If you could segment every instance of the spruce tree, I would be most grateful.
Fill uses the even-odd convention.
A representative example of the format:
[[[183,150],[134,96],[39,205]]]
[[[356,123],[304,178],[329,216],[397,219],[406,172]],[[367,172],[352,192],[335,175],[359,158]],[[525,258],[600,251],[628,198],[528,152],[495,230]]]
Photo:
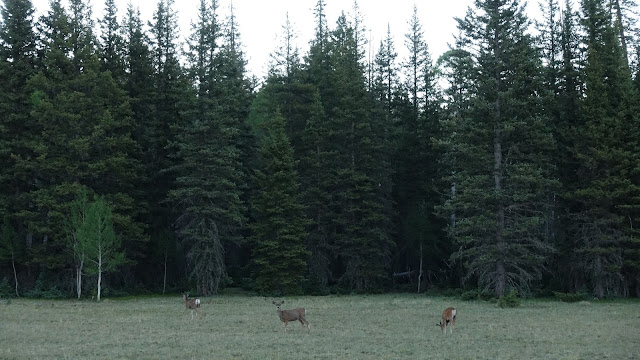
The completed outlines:
[[[582,22],[586,35],[584,41],[587,48],[587,56],[584,71],[585,91],[579,107],[580,123],[574,127],[572,155],[578,163],[577,180],[565,195],[570,203],[568,235],[572,238],[574,244],[572,262],[584,276],[583,281],[592,291],[595,297],[602,298],[609,294],[620,294],[626,292],[625,285],[622,281],[623,249],[631,241],[633,224],[638,206],[638,185],[633,180],[632,174],[636,173],[639,165],[637,159],[638,141],[634,135],[638,130],[637,103],[633,93],[630,76],[611,16],[606,3],[600,0],[585,0],[581,2]],[[637,282],[637,272],[632,272],[629,281]]]
[[[29,149],[29,142],[33,136],[34,124],[30,114],[30,91],[27,85],[28,80],[37,70],[36,35],[34,31],[34,9],[30,0],[5,0],[0,10],[1,19],[0,26],[0,166],[3,170],[0,175],[0,212],[3,217],[10,216],[12,221],[16,221],[16,229],[21,237],[26,235],[29,230],[25,219],[18,220],[14,218],[28,203],[23,195],[32,189],[28,164],[29,160],[33,154]]]
[[[252,264],[257,290],[262,293],[283,294],[292,294],[299,293],[307,270],[306,260],[309,254],[304,243],[306,235],[305,230],[306,220],[303,206],[301,205],[296,167],[292,149],[285,132],[285,123],[283,118],[277,111],[271,119],[263,123],[265,135],[260,139],[259,164],[254,181],[256,189],[251,208],[253,221],[251,225],[252,234],[250,240],[252,244]]]
[[[227,275],[225,254],[228,247],[238,239],[245,214],[238,184],[243,178],[240,162],[240,151],[234,141],[238,130],[230,124],[221,105],[224,99],[216,97],[223,92],[218,82],[217,73],[221,49],[217,41],[221,35],[216,15],[217,3],[201,1],[199,16],[190,39],[190,73],[196,86],[192,109],[184,113],[188,121],[179,128],[176,141],[176,163],[171,168],[171,173],[175,174],[175,188],[169,192],[168,199],[173,204],[177,219],[177,232],[186,251],[190,274],[196,281],[198,292],[207,295],[217,293]]]
[[[124,39],[122,35],[121,26],[118,22],[117,14],[118,10],[114,0],[106,0],[104,12],[104,16],[100,18],[99,23],[101,31],[100,40],[100,58],[102,71],[110,71],[112,76],[119,84],[123,84],[125,72],[124,51]]]
[[[550,249],[544,230],[544,211],[547,207],[548,192],[554,185],[550,174],[549,153],[553,143],[539,95],[542,90],[541,76],[542,72],[539,55],[531,37],[526,33],[528,21],[518,0],[486,1],[476,1],[475,5],[459,23],[464,45],[475,50],[471,58],[475,62],[467,80],[475,85],[470,88],[470,106],[463,118],[449,117],[447,128],[456,130],[454,134],[442,134],[450,143],[450,151],[455,151],[455,156],[447,155],[456,162],[450,164],[456,191],[445,201],[442,214],[448,217],[455,213],[455,222],[451,222],[448,228],[450,235],[460,250],[453,257],[464,264],[467,279],[477,281],[478,285],[492,290],[496,296],[503,296],[508,288],[524,289],[541,276],[545,258]],[[450,186],[442,191],[450,192]]]
[[[45,56],[42,70],[28,81],[32,92],[32,115],[37,123],[36,138],[30,144],[35,155],[29,163],[37,188],[24,195],[35,206],[23,209],[22,215],[28,217],[35,233],[43,238],[41,245],[48,250],[42,261],[49,262],[49,266],[60,267],[67,256],[63,253],[65,234],[64,225],[70,204],[80,187],[84,186],[103,196],[114,207],[113,222],[126,247],[132,246],[139,241],[143,241],[142,226],[136,219],[138,210],[131,196],[138,183],[139,164],[135,157],[137,148],[130,135],[133,127],[128,99],[109,73],[100,72],[89,9],[77,0],[73,0],[68,13],[58,1],[52,3],[52,10],[42,20],[44,27]]]

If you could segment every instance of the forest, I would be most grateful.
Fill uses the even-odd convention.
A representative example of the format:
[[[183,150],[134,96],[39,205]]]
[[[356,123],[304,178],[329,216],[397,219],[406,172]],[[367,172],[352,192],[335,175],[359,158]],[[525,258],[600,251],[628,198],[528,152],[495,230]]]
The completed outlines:
[[[217,0],[202,0],[192,29],[178,29],[174,0],[159,0],[148,24],[132,4],[121,14],[112,0],[93,10],[87,0],[51,0],[49,10],[37,19],[31,0],[2,0],[0,16],[0,297],[80,298],[189,291],[208,297],[234,287],[265,295],[485,290],[497,298],[515,290],[521,296],[546,296],[558,291],[599,298],[640,296],[640,35],[636,5],[630,0],[540,0],[541,19],[530,19],[521,0],[478,0],[456,20],[459,30],[447,53],[430,54],[416,6],[408,18],[405,39],[387,37],[378,44],[367,44],[365,23],[356,3],[333,24],[327,23],[325,0],[318,0],[312,10],[315,33],[306,50],[294,47],[295,30],[287,18],[279,46],[272,52],[268,75],[262,80],[248,74],[239,25],[232,9],[222,13]],[[410,56],[398,58],[401,45]]]

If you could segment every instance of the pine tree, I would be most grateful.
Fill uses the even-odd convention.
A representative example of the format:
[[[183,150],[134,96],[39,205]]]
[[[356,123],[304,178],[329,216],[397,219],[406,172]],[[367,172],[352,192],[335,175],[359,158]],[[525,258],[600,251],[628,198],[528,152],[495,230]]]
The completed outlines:
[[[117,15],[118,10],[114,0],[106,0],[105,4],[104,15],[99,21],[101,30],[100,43],[100,58],[102,71],[110,71],[112,76],[119,85],[124,82],[125,69],[124,54],[124,40],[121,31],[121,26],[118,22]]]
[[[566,195],[571,206],[569,214],[570,225],[567,230],[574,243],[572,262],[584,276],[584,281],[596,297],[601,298],[608,294],[618,294],[626,292],[625,285],[621,281],[623,258],[623,249],[632,236],[629,221],[633,222],[638,206],[638,185],[633,182],[631,175],[637,171],[638,165],[635,155],[638,150],[638,140],[632,134],[638,131],[637,103],[634,97],[629,73],[611,16],[604,1],[598,0],[584,0],[581,5],[583,14],[582,21],[586,36],[584,40],[588,51],[584,71],[585,91],[579,109],[581,123],[574,127],[572,154],[578,163],[577,181]]]
[[[33,136],[34,124],[29,114],[30,110],[29,90],[27,84],[28,79],[37,71],[36,36],[34,32],[34,9],[30,0],[8,0],[3,2],[0,12],[2,19],[0,25],[0,166],[3,170],[0,175],[0,212],[3,216],[11,216],[13,221],[15,216],[26,204],[21,196],[32,189],[27,163],[32,155],[29,150],[28,141]],[[27,230],[24,220],[16,222],[18,231],[22,237]]]
[[[170,171],[176,175],[175,188],[169,192],[168,199],[173,203],[177,218],[177,232],[185,248],[192,276],[196,281],[198,291],[205,295],[217,293],[227,275],[225,253],[230,244],[238,240],[240,225],[244,220],[244,208],[238,183],[243,177],[239,161],[240,151],[234,142],[237,131],[225,117],[221,104],[225,99],[218,97],[223,91],[217,81],[217,71],[221,53],[217,40],[221,35],[216,16],[217,2],[213,2],[209,5],[202,0],[198,19],[189,42],[191,51],[188,57],[191,61],[190,73],[196,85],[194,103],[186,113],[188,122],[179,128],[176,144],[178,151],[176,155],[177,161]]]
[[[283,32],[281,35],[281,46],[277,48],[274,52],[270,54],[270,58],[269,77],[274,78],[283,79],[283,82],[288,84],[293,82],[296,76],[299,76],[301,67],[299,52],[298,48],[294,44],[297,37],[289,18],[289,14],[287,12],[285,23],[283,26]]]
[[[396,243],[398,249],[405,249],[405,253],[396,254],[398,265],[403,271],[411,267],[422,272],[424,247],[435,249],[442,247],[436,244],[439,240],[437,220],[432,210],[436,203],[434,180],[439,178],[435,153],[431,140],[437,133],[439,110],[439,96],[436,90],[435,74],[420,22],[417,16],[417,7],[414,6],[413,15],[409,24],[410,28],[406,36],[406,43],[409,53],[408,59],[404,65],[404,70],[406,81],[405,88],[408,93],[411,110],[405,113],[406,117],[399,118],[395,168],[394,181],[394,197],[398,210],[398,225]],[[428,263],[433,266],[444,254],[430,251]]]
[[[276,112],[272,119],[264,123],[265,136],[261,138],[259,152],[259,167],[255,174],[256,194],[252,202],[253,222],[251,226],[252,232],[252,261],[257,289],[262,293],[289,294],[299,293],[307,270],[306,258],[309,254],[304,245],[306,219],[300,199],[295,161],[293,155],[293,151],[286,135],[284,120],[280,114]]]
[[[374,97],[377,101],[381,102],[389,117],[388,121],[393,121],[393,96],[399,87],[398,66],[395,62],[397,57],[397,53],[395,47],[391,34],[390,26],[388,24],[386,38],[381,41],[378,52],[375,57],[373,89]]]
[[[59,2],[52,2],[51,12],[41,20],[44,25],[45,55],[42,71],[30,79],[29,84],[33,93],[31,99],[33,106],[32,115],[37,122],[36,137],[30,144],[31,150],[36,154],[29,164],[37,188],[24,195],[35,206],[23,209],[21,216],[27,217],[34,232],[43,238],[41,245],[48,249],[43,260],[53,267],[60,267],[66,258],[63,251],[65,235],[64,220],[80,186],[85,186],[106,198],[114,207],[113,222],[126,247],[143,240],[141,224],[137,220],[137,209],[130,194],[134,193],[138,180],[139,164],[135,158],[137,148],[130,135],[132,129],[131,112],[127,97],[115,82],[109,73],[100,72],[89,9],[79,1],[73,0],[68,14]]]
[[[540,278],[545,257],[550,249],[544,231],[544,211],[547,206],[548,192],[555,186],[550,176],[549,153],[553,142],[538,94],[542,91],[540,60],[532,39],[526,32],[528,22],[518,0],[493,1],[477,1],[475,9],[470,9],[465,18],[459,21],[463,44],[478,51],[473,56],[473,70],[466,81],[474,84],[470,89],[470,109],[463,113],[464,118],[449,116],[447,128],[454,128],[456,133],[442,135],[451,143],[449,151],[455,151],[455,156],[446,155],[456,163],[450,164],[456,191],[445,201],[442,211],[447,218],[455,213],[455,221],[449,224],[449,234],[460,249],[453,257],[464,264],[467,279],[477,280],[479,285],[493,290],[496,296],[502,296],[508,288],[527,289],[531,282]]]

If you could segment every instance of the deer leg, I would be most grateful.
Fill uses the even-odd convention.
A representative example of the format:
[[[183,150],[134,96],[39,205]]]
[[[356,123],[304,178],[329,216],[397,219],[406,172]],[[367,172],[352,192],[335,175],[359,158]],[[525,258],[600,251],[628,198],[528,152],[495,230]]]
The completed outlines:
[[[288,321],[285,321],[284,324],[284,331],[286,334],[286,328],[288,324]]]
[[[455,333],[455,316],[452,320],[452,333]]]

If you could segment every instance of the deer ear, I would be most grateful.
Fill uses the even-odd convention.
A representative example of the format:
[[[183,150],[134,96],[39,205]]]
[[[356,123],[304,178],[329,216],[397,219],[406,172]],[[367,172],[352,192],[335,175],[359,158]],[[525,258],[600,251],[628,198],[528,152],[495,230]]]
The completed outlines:
[[[280,303],[283,304],[284,304],[285,301],[284,300]]]
[[[273,302],[271,303],[275,305],[276,304],[275,301],[271,301]]]

